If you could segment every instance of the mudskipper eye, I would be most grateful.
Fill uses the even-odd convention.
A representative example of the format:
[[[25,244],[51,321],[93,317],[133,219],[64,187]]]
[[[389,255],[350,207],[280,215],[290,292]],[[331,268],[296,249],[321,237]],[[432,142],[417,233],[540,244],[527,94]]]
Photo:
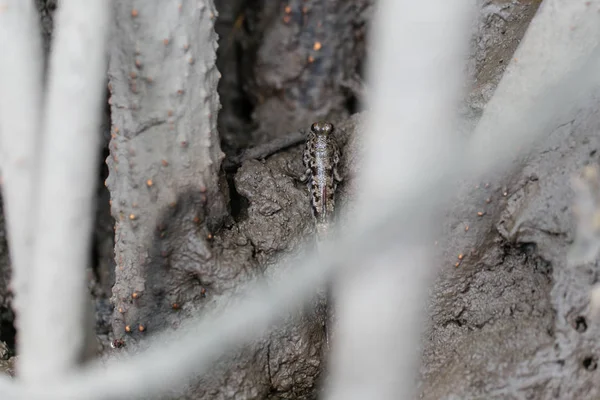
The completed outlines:
[[[316,122],[311,125],[311,131],[316,134],[327,135],[332,132],[334,128],[332,124],[327,122]]]

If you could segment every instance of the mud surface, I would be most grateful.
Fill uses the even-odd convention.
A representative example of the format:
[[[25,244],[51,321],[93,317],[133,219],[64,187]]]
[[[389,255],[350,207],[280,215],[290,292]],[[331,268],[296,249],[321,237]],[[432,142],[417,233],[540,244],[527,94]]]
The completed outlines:
[[[566,253],[573,241],[572,178],[586,165],[599,162],[596,155],[600,142],[596,133],[600,125],[598,96],[588,109],[580,110],[574,118],[558,127],[526,157],[520,160],[507,175],[492,177],[477,188],[464,188],[456,202],[462,206],[450,212],[444,226],[444,239],[439,242],[444,261],[440,268],[439,278],[432,292],[430,325],[425,336],[423,367],[423,398],[598,398],[598,387],[594,384],[598,345],[594,339],[598,328],[588,315],[588,292],[599,276],[597,266],[592,264],[569,269],[566,264]],[[476,212],[486,212],[480,218]]]

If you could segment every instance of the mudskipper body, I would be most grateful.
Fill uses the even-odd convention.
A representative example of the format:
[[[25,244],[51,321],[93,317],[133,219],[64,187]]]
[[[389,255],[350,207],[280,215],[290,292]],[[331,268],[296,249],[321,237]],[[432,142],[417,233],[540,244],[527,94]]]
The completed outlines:
[[[323,122],[315,122],[312,126],[306,142],[306,146],[303,156],[303,162],[306,169],[305,173],[300,179],[304,182],[308,181],[311,205],[312,211],[316,221],[317,238],[320,242],[328,235],[333,218],[335,202],[335,193],[338,184],[342,179],[338,171],[338,165],[340,158],[339,148],[333,135],[334,127],[331,123]]]
[[[306,142],[306,146],[303,156],[303,162],[306,169],[300,180],[308,183],[312,212],[315,218],[316,230],[316,238],[317,250],[321,244],[329,235],[333,221],[335,201],[335,193],[338,183],[342,181],[337,167],[340,160],[340,153],[338,145],[333,135],[334,127],[331,123],[323,122],[315,122],[312,126]],[[327,286],[325,296],[325,306],[327,310],[327,320],[325,324],[325,333],[327,348],[330,348],[330,326],[333,322],[332,319],[331,288]]]

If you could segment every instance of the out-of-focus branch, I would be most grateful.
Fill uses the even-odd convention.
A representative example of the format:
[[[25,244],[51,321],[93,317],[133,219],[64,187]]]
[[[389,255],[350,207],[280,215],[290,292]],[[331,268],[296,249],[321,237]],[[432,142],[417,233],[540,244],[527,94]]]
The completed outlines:
[[[40,163],[40,183],[38,208],[34,210],[36,239],[30,280],[31,287],[27,307],[23,312],[19,341],[20,349],[19,372],[24,381],[38,384],[61,375],[74,368],[81,360],[86,335],[87,291],[85,266],[88,258],[93,217],[93,200],[96,178],[96,160],[99,153],[99,131],[106,65],[105,48],[109,23],[109,1],[97,0],[82,2],[78,0],[64,0],[60,3],[50,62],[48,92],[44,111],[43,146]],[[39,59],[31,58],[29,63],[39,63]]]
[[[39,131],[41,121],[43,74],[42,50],[37,13],[33,1],[5,0],[0,2],[0,47],[2,55],[0,59],[0,163],[3,182],[2,186],[3,200],[5,207],[12,266],[12,287],[14,294],[13,306],[19,318],[21,311],[25,308],[31,271],[31,264],[33,247],[34,201],[37,186]],[[20,319],[16,323],[20,327]]]
[[[555,0],[545,0],[540,6],[493,96],[488,103],[468,148],[471,166],[477,171],[489,165],[489,149],[494,149],[497,154],[493,159],[510,159],[518,155],[520,150],[525,150],[550,124],[559,122],[595,89],[600,82],[599,66],[600,60],[600,24],[597,17],[600,10],[600,0],[578,2]]]
[[[390,200],[415,191],[421,180],[436,181],[451,165],[459,145],[453,122],[454,112],[460,98],[463,58],[468,42],[468,1],[438,1],[417,2],[402,0],[380,1],[372,24],[375,41],[369,70],[372,89],[366,135],[366,155],[361,177],[357,211],[351,217],[367,221],[374,217],[374,210],[393,207]],[[438,213],[435,202],[419,205],[421,219],[401,228],[405,240],[412,234],[418,244],[405,244],[372,257],[356,271],[341,274],[339,285],[336,291],[339,296],[339,334],[334,342],[332,381],[328,398],[334,399],[414,399],[414,383],[418,368],[420,335],[423,322],[429,280],[432,271],[428,248],[432,241],[427,234]]]

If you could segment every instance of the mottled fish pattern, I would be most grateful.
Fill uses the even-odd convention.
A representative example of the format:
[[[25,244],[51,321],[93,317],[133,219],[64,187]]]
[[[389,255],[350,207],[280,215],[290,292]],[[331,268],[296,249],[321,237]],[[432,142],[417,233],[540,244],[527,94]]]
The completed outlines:
[[[312,126],[307,138],[306,145],[303,155],[303,162],[306,169],[305,174],[300,178],[304,182],[308,182],[312,211],[316,221],[317,233],[321,236],[326,235],[329,229],[329,225],[333,218],[335,202],[335,193],[338,184],[342,179],[338,171],[338,165],[340,158],[339,148],[333,135],[334,127],[331,123],[323,122],[315,122]]]

